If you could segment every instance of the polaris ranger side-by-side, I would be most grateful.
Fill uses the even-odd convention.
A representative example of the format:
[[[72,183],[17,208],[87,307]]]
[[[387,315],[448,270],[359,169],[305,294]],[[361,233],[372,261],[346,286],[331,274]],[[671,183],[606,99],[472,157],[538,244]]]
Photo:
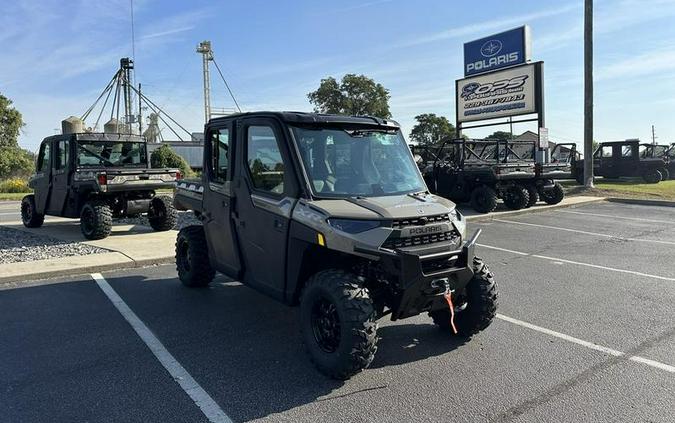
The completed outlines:
[[[595,176],[601,176],[610,179],[625,177],[642,177],[646,183],[657,183],[668,178],[669,173],[667,169],[667,164],[664,158],[660,157],[640,157],[639,146],[639,140],[624,140],[626,141],[605,142],[601,143],[595,151],[593,157],[593,171]],[[584,159],[576,161],[574,172],[578,183],[583,184],[583,173]]]
[[[512,142],[504,141],[466,140],[459,139],[445,141],[438,149],[432,164],[426,166],[423,170],[424,177],[428,185],[434,193],[457,202],[470,202],[473,209],[484,214],[496,210],[498,198],[503,199],[505,205],[512,209],[521,209],[533,205],[539,195],[546,201],[552,204],[561,201],[562,197],[548,195],[550,190],[562,190],[553,180],[542,174],[536,174],[534,157],[522,158],[514,151]]]
[[[665,161],[666,165],[667,174],[662,175],[665,179],[675,179],[675,144],[670,145],[650,144],[640,144],[640,159],[651,158],[661,158]]]
[[[36,173],[30,178],[29,185],[35,192],[23,198],[21,206],[22,222],[27,227],[39,227],[43,224],[45,215],[80,218],[81,230],[85,237],[92,240],[105,238],[111,233],[112,218],[127,217],[147,213],[150,224],[155,231],[170,230],[176,223],[176,213],[170,196],[155,195],[155,189],[173,188],[181,173],[176,169],[150,169],[145,142],[141,136],[105,133],[79,133],[50,136],[42,141],[36,161]]]
[[[184,227],[177,236],[176,251],[177,272],[182,283],[190,287],[207,286],[218,271],[289,305],[299,305],[301,334],[309,357],[322,373],[338,379],[348,378],[370,365],[377,349],[377,319],[390,314],[392,321],[426,313],[444,330],[468,337],[488,327],[496,313],[497,288],[492,275],[483,261],[473,255],[479,230],[467,241],[465,221],[452,202],[429,193],[396,122],[372,117],[353,117],[287,112],[254,112],[213,119],[205,127],[204,170],[201,180],[182,180],[178,185],[174,203],[179,210],[193,210],[204,225]]]

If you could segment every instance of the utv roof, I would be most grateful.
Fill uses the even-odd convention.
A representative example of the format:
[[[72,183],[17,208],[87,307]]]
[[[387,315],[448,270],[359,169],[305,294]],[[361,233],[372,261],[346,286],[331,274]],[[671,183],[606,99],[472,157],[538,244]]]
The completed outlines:
[[[246,117],[273,117],[287,123],[304,124],[323,124],[362,125],[382,127],[399,129],[400,125],[396,121],[372,116],[351,116],[300,112],[288,111],[259,111],[255,112],[238,113],[209,120],[209,124],[228,121],[235,118]]]
[[[45,138],[45,140],[58,139],[72,139],[73,137],[77,140],[90,141],[111,141],[134,142],[146,142],[145,138],[139,135],[133,134],[105,133],[72,133],[70,134],[63,134],[55,135]]]

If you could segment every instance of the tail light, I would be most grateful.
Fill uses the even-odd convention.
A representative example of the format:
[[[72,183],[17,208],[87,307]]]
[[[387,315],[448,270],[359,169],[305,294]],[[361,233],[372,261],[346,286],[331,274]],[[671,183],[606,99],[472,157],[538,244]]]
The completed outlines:
[[[98,184],[102,186],[105,185],[107,185],[107,175],[105,174],[98,174],[97,177]]]
[[[176,173],[176,180],[179,180],[183,178],[182,172],[178,171]]]

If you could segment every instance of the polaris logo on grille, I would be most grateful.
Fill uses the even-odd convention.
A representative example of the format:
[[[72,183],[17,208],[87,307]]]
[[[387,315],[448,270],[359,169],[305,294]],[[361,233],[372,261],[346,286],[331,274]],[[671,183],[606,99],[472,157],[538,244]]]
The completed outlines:
[[[436,225],[434,226],[427,226],[410,228],[409,231],[410,235],[414,236],[417,235],[422,235],[442,232],[444,228],[444,225]]]

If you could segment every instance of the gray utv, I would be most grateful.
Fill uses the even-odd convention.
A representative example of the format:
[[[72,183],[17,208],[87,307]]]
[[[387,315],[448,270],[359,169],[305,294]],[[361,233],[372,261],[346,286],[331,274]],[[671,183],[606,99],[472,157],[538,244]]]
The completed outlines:
[[[27,227],[34,228],[42,226],[45,215],[49,215],[80,219],[81,231],[85,238],[92,240],[105,238],[111,233],[113,218],[132,217],[146,213],[150,224],[155,231],[165,231],[173,228],[176,222],[176,213],[170,195],[155,195],[157,189],[173,189],[177,178],[181,176],[178,169],[150,169],[145,141],[141,136],[104,133],[82,133],[50,136],[42,141],[36,163],[36,171],[28,182],[34,193],[23,198],[21,206],[22,222]]]
[[[466,221],[451,201],[430,194],[396,122],[372,117],[353,117],[286,112],[258,112],[232,115],[211,120],[205,128],[204,171],[201,180],[180,180],[174,201],[177,209],[194,211],[204,225],[188,226],[179,232],[176,245],[177,270],[181,282],[190,287],[206,287],[218,271],[289,305],[299,305],[302,338],[310,358],[322,373],[338,379],[347,379],[372,363],[377,347],[377,320],[387,315],[396,320],[427,313],[442,330],[468,338],[489,326],[497,310],[497,286],[487,266],[473,254],[479,231],[466,240]]]

